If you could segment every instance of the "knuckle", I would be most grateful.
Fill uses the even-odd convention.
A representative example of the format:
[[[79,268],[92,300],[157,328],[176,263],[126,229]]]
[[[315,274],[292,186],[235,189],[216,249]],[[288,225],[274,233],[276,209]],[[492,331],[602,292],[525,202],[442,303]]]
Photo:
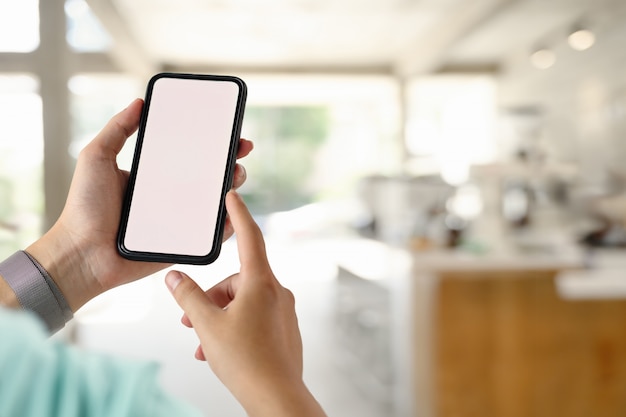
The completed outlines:
[[[183,280],[176,288],[175,292],[177,296],[180,300],[184,302],[188,300],[197,293],[199,287],[198,287],[188,280]]]
[[[91,144],[89,144],[84,147],[80,151],[78,156],[78,160],[89,160],[92,156],[94,152],[93,152]]]
[[[290,305],[293,306],[295,305],[295,297],[292,291],[287,288],[283,288],[283,293],[284,291],[285,298]]]

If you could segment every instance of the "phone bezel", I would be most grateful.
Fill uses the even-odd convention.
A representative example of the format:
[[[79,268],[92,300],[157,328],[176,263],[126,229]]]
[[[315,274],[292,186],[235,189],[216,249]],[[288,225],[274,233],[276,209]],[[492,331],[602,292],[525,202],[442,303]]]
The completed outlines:
[[[225,201],[225,196],[232,186],[238,148],[247,94],[247,86],[243,80],[236,76],[164,72],[155,75],[150,79],[147,85],[144,103],[138,129],[137,138],[129,180],[123,202],[120,224],[117,239],[117,248],[120,255],[127,259],[138,261],[202,265],[210,264],[216,260],[220,253],[226,216]],[[210,252],[204,255],[192,255],[129,250],[124,243],[129,215],[144,138],[145,129],[151,101],[154,84],[161,78],[172,78],[227,82],[235,83],[239,88],[227,159],[226,169],[224,175],[218,211],[216,228]]]

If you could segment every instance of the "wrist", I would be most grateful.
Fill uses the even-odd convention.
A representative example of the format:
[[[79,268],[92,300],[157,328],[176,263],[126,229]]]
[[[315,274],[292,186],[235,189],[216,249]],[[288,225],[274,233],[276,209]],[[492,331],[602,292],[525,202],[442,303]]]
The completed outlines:
[[[307,388],[303,381],[295,383],[274,384],[270,383],[263,383],[261,386],[249,387],[245,390],[246,394],[240,401],[247,413],[251,417],[290,417],[294,416],[307,417],[327,417],[321,406]]]
[[[0,275],[0,305],[11,308],[19,308],[20,306],[19,302],[15,293],[13,290],[4,279],[3,275]]]
[[[85,257],[78,245],[74,245],[69,238],[69,234],[58,230],[56,225],[42,237],[25,249],[49,274],[62,293],[73,312],[75,312],[88,301],[103,292],[97,280],[93,279],[90,269],[86,267]]]

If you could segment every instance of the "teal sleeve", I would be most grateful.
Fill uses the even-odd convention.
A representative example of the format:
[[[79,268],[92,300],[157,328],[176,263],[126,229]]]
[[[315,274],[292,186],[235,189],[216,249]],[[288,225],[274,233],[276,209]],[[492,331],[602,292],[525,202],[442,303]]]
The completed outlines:
[[[28,313],[7,310],[0,307],[0,416],[44,417],[49,416],[78,417],[139,417],[146,416],[155,417],[164,416],[173,417],[200,416],[199,411],[163,391],[157,380],[157,364],[131,361],[87,352],[57,341],[48,340],[42,324]]]

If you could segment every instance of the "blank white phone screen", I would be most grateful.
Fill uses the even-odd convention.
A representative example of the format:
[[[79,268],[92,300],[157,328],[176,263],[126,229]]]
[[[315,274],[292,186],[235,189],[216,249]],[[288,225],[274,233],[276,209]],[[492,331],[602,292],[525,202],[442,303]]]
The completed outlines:
[[[218,216],[239,92],[239,86],[231,81],[172,78],[160,78],[155,81],[149,105],[142,145],[130,207],[124,243],[125,247],[131,251],[200,256],[210,254],[217,229]]]

